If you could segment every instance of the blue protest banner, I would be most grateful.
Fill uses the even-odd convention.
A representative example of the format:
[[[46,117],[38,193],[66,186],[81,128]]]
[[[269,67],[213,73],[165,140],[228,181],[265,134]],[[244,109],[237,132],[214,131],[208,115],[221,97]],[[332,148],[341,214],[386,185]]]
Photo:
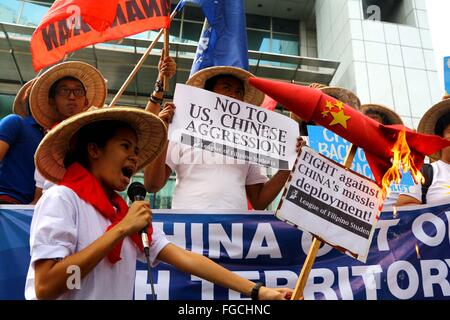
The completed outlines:
[[[450,204],[432,206],[418,206],[401,209],[397,212],[383,211],[375,232],[366,265],[325,245],[320,250],[304,291],[305,299],[385,300],[404,299],[418,299],[445,300],[450,298],[450,237],[449,232]],[[294,287],[312,241],[311,236],[277,219],[269,212],[238,212],[234,213],[154,211],[153,222],[164,230],[169,240],[182,247],[207,256],[240,275],[256,281],[262,280],[270,287]],[[33,207],[26,209],[13,209],[9,206],[0,206],[0,225],[2,229],[0,236],[0,299],[23,299],[24,284],[29,262],[28,239]],[[241,295],[179,271],[161,262],[153,271],[157,300],[208,300],[245,299]],[[151,290],[147,280],[146,267],[138,262],[135,284],[135,299],[151,299]]]
[[[444,60],[444,72],[445,90],[446,94],[450,94],[450,57],[445,57]]]

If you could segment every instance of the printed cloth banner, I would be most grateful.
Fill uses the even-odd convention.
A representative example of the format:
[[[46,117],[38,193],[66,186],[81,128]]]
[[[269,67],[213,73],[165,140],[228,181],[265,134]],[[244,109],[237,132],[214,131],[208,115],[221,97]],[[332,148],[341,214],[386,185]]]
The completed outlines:
[[[295,121],[283,115],[225,96],[187,85],[177,84],[175,89],[174,100],[177,109],[169,129],[169,140],[208,151],[217,155],[216,164],[220,160],[220,156],[226,156],[232,160],[237,160],[241,163],[248,162],[259,164],[263,166],[286,170],[292,168],[297,157],[295,148],[298,135],[298,126]]]
[[[116,39],[119,39],[151,29],[168,28],[170,23],[170,10],[169,1],[165,0],[59,0],[54,3],[32,35],[31,42],[31,49],[33,66],[36,72],[45,67],[61,60],[66,54],[90,45]]]
[[[436,206],[417,206],[399,209],[397,213],[383,211],[375,231],[366,265],[325,245],[319,251],[305,289],[305,299],[385,300],[410,299],[450,300],[450,239],[449,235],[450,203]],[[271,287],[294,287],[312,241],[311,235],[300,231],[274,217],[273,213],[256,211],[231,213],[166,211],[154,210],[153,222],[164,230],[169,240],[182,247],[207,256],[231,270],[254,281],[262,281]],[[29,229],[33,210],[33,206],[0,206],[0,299],[24,299],[24,286],[29,260]],[[152,271],[158,300],[203,300],[248,299],[237,293],[176,270],[161,262]],[[152,299],[150,285],[147,281],[147,272],[144,264],[138,262],[135,287],[135,299]]]

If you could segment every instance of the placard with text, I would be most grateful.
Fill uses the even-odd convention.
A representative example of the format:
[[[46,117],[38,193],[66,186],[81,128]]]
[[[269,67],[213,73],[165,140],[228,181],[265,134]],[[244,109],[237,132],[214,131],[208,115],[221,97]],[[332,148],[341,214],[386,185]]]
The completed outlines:
[[[276,214],[278,218],[296,226],[300,229],[311,233],[333,246],[363,262],[366,260],[373,233],[383,202],[381,190],[374,182],[330,160],[308,147],[304,147],[298,159]]]
[[[297,154],[295,148],[298,135],[298,123],[286,116],[225,96],[187,85],[177,84],[175,89],[174,100],[176,111],[169,129],[169,140],[234,159],[243,163],[252,163],[274,168],[289,170],[293,167]]]

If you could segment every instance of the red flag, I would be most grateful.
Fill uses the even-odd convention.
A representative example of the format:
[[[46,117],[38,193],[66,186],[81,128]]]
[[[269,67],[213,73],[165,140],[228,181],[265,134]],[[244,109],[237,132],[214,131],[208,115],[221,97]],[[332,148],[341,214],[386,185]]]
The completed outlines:
[[[272,99],[269,95],[265,95],[265,96],[264,100],[260,106],[268,110],[273,111],[274,111],[278,103],[276,100]]]
[[[165,0],[57,0],[52,6],[44,17],[41,23],[34,32],[31,41],[31,49],[33,65],[35,71],[59,61],[68,53],[90,45],[116,39],[119,39],[151,29],[168,28],[170,23],[170,2]]]

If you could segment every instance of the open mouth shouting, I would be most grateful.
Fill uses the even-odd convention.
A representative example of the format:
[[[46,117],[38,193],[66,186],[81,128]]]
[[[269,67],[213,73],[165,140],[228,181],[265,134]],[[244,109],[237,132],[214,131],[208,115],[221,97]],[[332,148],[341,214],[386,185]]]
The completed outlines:
[[[136,169],[135,165],[127,165],[122,168],[122,174],[124,178],[125,181],[126,179],[126,184],[129,184],[132,176],[133,176],[136,170]]]

